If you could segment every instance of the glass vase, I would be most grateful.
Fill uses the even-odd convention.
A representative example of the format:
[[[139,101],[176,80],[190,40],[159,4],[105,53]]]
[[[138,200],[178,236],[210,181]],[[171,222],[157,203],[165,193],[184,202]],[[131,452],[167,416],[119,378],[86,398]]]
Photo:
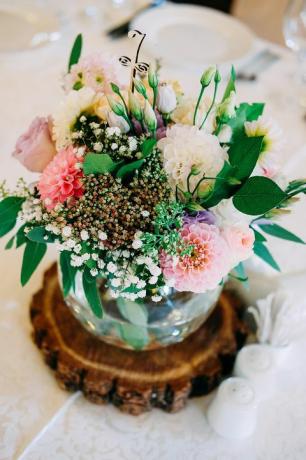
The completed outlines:
[[[222,287],[218,286],[215,290],[211,290],[201,294],[197,294],[190,292],[179,292],[172,288],[166,287],[160,290],[158,294],[163,298],[158,302],[153,302],[150,297],[144,299],[140,302],[132,301],[121,298],[116,299],[111,296],[109,291],[100,280],[99,289],[103,306],[103,317],[99,318],[94,315],[87,301],[83,290],[81,273],[77,272],[75,288],[65,299],[67,305],[73,314],[88,331],[103,341],[118,347],[139,350],[150,350],[163,347],[180,342],[199,328],[208,317],[217,303]]]

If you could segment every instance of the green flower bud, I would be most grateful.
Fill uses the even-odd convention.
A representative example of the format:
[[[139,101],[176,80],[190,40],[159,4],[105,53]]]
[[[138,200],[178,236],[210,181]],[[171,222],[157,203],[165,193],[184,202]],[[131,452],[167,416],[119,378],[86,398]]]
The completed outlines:
[[[221,75],[218,69],[217,68],[215,74],[214,78],[214,82],[218,84],[219,82],[220,84],[221,79]]]
[[[129,92],[129,108],[132,114],[136,120],[141,121],[143,117],[141,105],[137,97],[131,92]]]
[[[192,202],[187,204],[187,209],[191,211],[202,211],[204,208],[199,204],[195,202]]]
[[[151,88],[157,88],[158,84],[158,80],[157,73],[154,71],[153,70],[151,66],[150,66],[148,74],[148,81]]]
[[[126,112],[123,104],[112,97],[111,96],[107,96],[107,99],[111,109],[115,114],[121,116],[125,116],[126,114]]]
[[[210,66],[203,74],[200,81],[202,86],[206,87],[210,84],[213,77],[216,71],[216,67],[214,66]]]
[[[146,125],[150,131],[155,131],[157,127],[157,121],[155,113],[152,107],[148,101],[146,99],[145,103],[144,112],[144,120]]]
[[[114,93],[119,95],[120,94],[120,90],[118,86],[116,84],[112,83],[111,82],[111,87]]]
[[[200,174],[201,171],[197,166],[193,165],[191,169],[191,174],[195,176],[199,174]]]
[[[141,80],[135,79],[134,77],[133,81],[136,91],[142,95],[145,99],[147,99],[147,95],[145,86],[144,85]]]

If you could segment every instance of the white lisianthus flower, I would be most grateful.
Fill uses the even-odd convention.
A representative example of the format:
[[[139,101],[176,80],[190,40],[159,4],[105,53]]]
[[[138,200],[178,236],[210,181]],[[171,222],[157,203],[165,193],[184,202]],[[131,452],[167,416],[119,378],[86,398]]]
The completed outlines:
[[[109,111],[107,116],[107,120],[110,127],[118,127],[122,133],[127,133],[130,129],[130,127],[126,120],[121,116],[116,115],[114,112],[110,111]]]
[[[172,86],[168,84],[161,84],[158,89],[157,101],[156,102],[158,110],[162,113],[169,113],[173,111],[176,107],[177,105],[177,100],[175,92]]]
[[[73,91],[69,92],[63,101],[58,110],[54,115],[53,120],[53,134],[57,149],[60,149],[70,144],[72,138],[72,134],[71,130],[73,126],[82,112],[86,113],[95,114],[95,106],[97,103],[97,97],[94,91],[91,88],[85,87],[77,91]]]
[[[215,215],[216,219],[216,225],[222,229],[228,226],[237,225],[235,224],[242,225],[249,225],[254,218],[254,216],[247,215],[243,213],[236,209],[232,199],[228,199],[222,200],[219,204],[209,210]]]
[[[229,143],[231,139],[232,135],[232,131],[231,127],[227,125],[223,125],[218,135],[219,142],[224,143]]]
[[[223,117],[223,116],[231,118],[231,117],[235,115],[236,97],[235,91],[231,91],[230,95],[226,98],[224,102],[220,103],[217,107],[217,114],[219,117]]]
[[[162,151],[164,168],[169,177],[170,184],[172,185],[174,190],[178,185],[182,190],[187,191],[187,178],[193,168],[197,170],[199,174],[190,178],[191,191],[194,189],[199,181],[204,175],[208,177],[215,177],[219,173],[228,157],[227,153],[220,145],[217,137],[197,128],[196,126],[178,125],[174,125],[167,129],[167,136],[158,142],[158,148]],[[206,190],[214,182],[211,180],[204,180],[200,185],[198,190],[202,192]]]
[[[171,114],[171,118],[175,123],[180,124],[193,125],[193,118],[197,101],[196,99],[188,97],[183,97],[179,102],[175,110]],[[209,109],[212,101],[208,96],[204,96],[200,104],[195,122],[196,126],[200,127],[205,117],[205,115]],[[211,133],[215,130],[215,108],[213,108],[206,121],[203,129],[208,132]]]
[[[260,155],[257,165],[252,175],[263,175],[271,179],[279,173],[281,166],[281,151],[284,144],[282,132],[279,126],[270,118],[260,116],[257,120],[250,122],[245,122],[245,132],[248,137],[264,136],[263,143],[263,150]]]

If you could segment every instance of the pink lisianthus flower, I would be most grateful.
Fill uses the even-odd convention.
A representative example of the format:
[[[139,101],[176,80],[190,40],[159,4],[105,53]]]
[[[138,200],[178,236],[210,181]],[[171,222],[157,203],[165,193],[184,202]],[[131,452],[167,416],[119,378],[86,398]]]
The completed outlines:
[[[59,151],[52,161],[43,172],[38,185],[38,189],[42,200],[45,206],[48,210],[52,210],[58,204],[73,200],[82,196],[84,192],[82,180],[83,176],[83,171],[78,167],[78,163],[82,160],[76,158],[73,147],[71,146]]]
[[[42,172],[56,154],[56,149],[51,137],[50,121],[48,118],[40,117],[36,117],[31,124],[27,132],[21,135],[17,141],[13,155],[18,160],[29,170],[33,172]]]
[[[234,267],[243,261],[247,259],[252,256],[253,252],[253,247],[255,239],[254,231],[246,224],[237,224],[239,225],[227,226],[223,228],[222,233],[229,247],[231,256],[231,266]]]
[[[208,290],[215,289],[229,270],[229,251],[228,246],[222,236],[217,226],[204,223],[186,224],[181,231],[181,236],[185,244],[194,246],[191,256],[187,255],[175,257],[170,256],[163,252],[160,257],[161,268],[167,284],[172,286],[179,291],[189,291],[197,293],[202,293]]]
[[[71,89],[78,90],[85,86],[92,88],[95,92],[99,92],[105,93],[110,91],[110,82],[114,83],[122,87],[124,83],[121,76],[122,69],[116,58],[111,56],[105,55],[101,53],[95,53],[80,59],[78,63],[72,66],[70,72],[65,77],[64,83],[65,89],[68,93]]]

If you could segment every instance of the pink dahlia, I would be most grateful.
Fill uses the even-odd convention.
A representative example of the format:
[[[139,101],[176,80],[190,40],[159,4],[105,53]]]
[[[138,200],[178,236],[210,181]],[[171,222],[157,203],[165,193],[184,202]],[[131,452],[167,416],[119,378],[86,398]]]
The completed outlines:
[[[83,175],[82,171],[77,164],[80,160],[75,157],[73,146],[66,147],[68,148],[60,150],[50,163],[47,166],[43,172],[38,185],[41,198],[48,210],[52,210],[57,204],[65,202],[74,198],[79,198],[83,195],[84,191],[82,183],[82,179]]]
[[[197,293],[202,293],[208,290],[216,288],[223,278],[229,272],[229,252],[228,247],[219,230],[215,225],[210,225],[206,223],[186,224],[181,231],[181,235],[184,242],[188,245],[193,245],[193,250],[190,256],[186,255],[181,257],[175,257],[162,253],[160,261],[164,276],[167,283],[179,291],[191,291]]]

